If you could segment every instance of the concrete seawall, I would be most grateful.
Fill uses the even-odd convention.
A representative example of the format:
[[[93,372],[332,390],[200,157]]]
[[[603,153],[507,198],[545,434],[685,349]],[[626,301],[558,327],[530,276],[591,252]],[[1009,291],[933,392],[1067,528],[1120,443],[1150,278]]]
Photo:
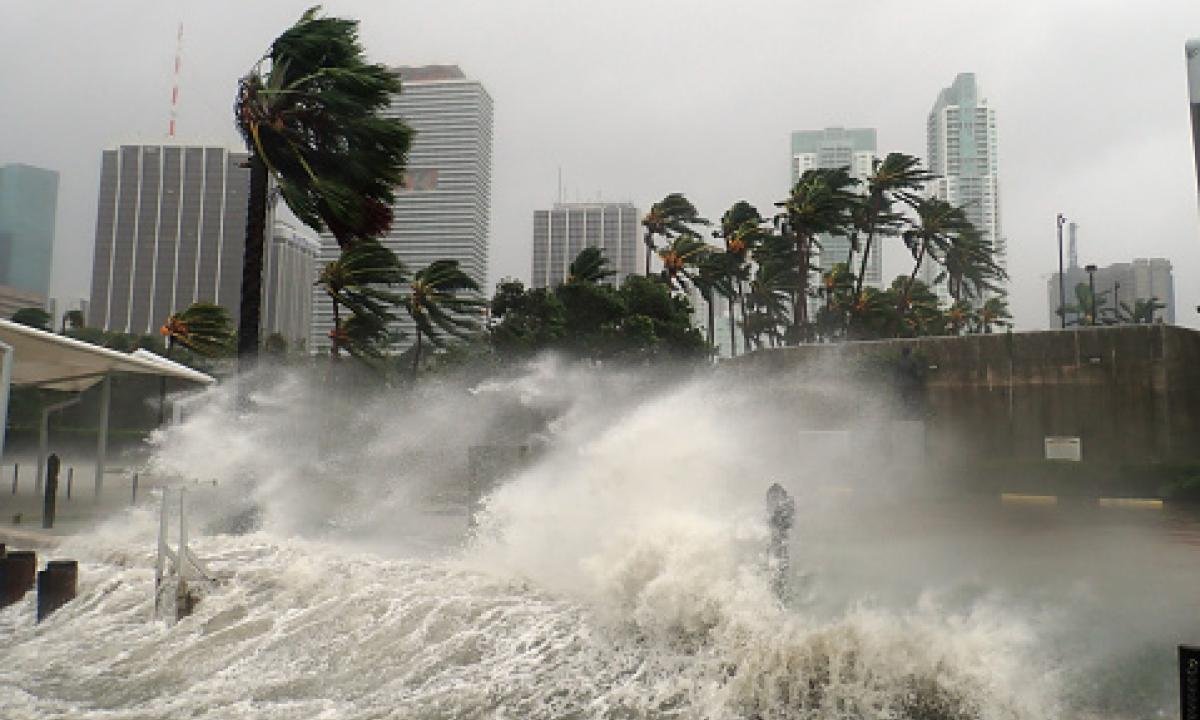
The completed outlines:
[[[879,379],[880,369],[907,365],[918,409],[910,414],[926,421],[925,459],[930,466],[953,474],[971,472],[970,482],[990,491],[1031,491],[1070,495],[1131,494],[1162,496],[1190,473],[1200,475],[1200,332],[1164,325],[1129,326],[1071,330],[907,339],[815,345],[759,351],[732,361],[769,371],[812,374],[815,383],[824,375],[852,373],[868,380]],[[1049,435],[1080,438],[1083,462],[1046,461],[1045,440]]]

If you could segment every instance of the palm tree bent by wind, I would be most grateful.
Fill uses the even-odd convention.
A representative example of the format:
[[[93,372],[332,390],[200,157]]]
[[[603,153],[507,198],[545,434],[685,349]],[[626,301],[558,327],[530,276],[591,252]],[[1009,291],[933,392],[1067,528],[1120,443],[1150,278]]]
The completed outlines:
[[[239,321],[238,359],[250,363],[258,352],[263,254],[269,177],[274,180],[284,201],[300,220],[318,232],[328,230],[343,249],[362,239],[378,237],[390,228],[395,187],[401,183],[412,132],[401,120],[380,115],[401,88],[398,76],[384,65],[366,63],[354,20],[318,16],[319,7],[307,11],[298,22],[274,40],[265,56],[240,80],[234,109],[235,121],[249,151],[250,180]]]

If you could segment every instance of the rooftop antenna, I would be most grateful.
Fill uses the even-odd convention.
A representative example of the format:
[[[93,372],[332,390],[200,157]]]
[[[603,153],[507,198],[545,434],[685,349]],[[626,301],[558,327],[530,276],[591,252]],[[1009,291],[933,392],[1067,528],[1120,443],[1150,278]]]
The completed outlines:
[[[1078,225],[1074,222],[1068,223],[1069,237],[1069,267],[1073,269],[1078,267],[1077,242],[1077,231]]]
[[[168,138],[174,138],[175,136],[179,90],[179,81],[181,65],[182,40],[183,36],[183,24],[181,20],[178,26],[177,37],[177,43],[174,64],[174,71],[169,119]]]
[[[557,191],[557,200],[558,204],[562,204],[563,200],[563,191],[562,170],[561,165],[558,168]]]

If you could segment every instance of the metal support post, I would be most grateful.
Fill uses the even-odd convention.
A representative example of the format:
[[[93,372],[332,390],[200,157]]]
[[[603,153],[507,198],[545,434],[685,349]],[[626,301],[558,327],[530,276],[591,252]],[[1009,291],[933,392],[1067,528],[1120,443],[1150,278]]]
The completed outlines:
[[[97,448],[95,472],[95,495],[98,500],[102,492],[107,450],[109,415],[111,399],[111,375],[106,375],[101,383],[101,393],[97,439]]]

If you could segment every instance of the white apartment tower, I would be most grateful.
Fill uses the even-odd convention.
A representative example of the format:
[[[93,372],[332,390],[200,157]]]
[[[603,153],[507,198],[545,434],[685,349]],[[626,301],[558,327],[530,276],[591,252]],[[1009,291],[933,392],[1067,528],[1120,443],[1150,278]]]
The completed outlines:
[[[974,73],[959,73],[951,86],[942,89],[927,119],[928,169],[938,177],[930,185],[931,194],[962,208],[969,219],[993,247],[998,264],[1007,271],[1007,244],[1001,229],[999,198],[997,140],[995,112],[980,96]],[[922,274],[925,281],[931,284],[937,273],[936,264],[930,263]],[[938,287],[938,295],[946,296],[945,287]]]
[[[415,131],[403,184],[397,191],[391,230],[380,240],[400,258],[410,275],[438,259],[457,260],[464,271],[486,291],[488,264],[492,138],[492,99],[479,81],[467,78],[459,67],[451,65],[396,68],[402,82],[402,92],[395,96],[386,114],[403,119]],[[329,332],[332,327],[332,307],[321,291],[315,290],[310,349],[329,348]],[[339,250],[332,236],[322,235],[320,265],[337,258]],[[404,318],[393,329],[402,332],[401,347],[413,341],[412,323]]]
[[[618,284],[628,275],[638,273],[637,258],[643,245],[639,235],[640,217],[638,210],[630,203],[556,203],[551,210],[534,211],[531,288],[552,288],[566,281],[571,262],[586,247],[597,247],[603,250],[609,269],[615,271],[614,281]]]
[[[282,335],[291,349],[301,350],[307,347],[312,321],[313,288],[317,278],[317,260],[320,250],[320,244],[312,230],[300,224],[277,218],[272,221],[270,238],[266,248],[263,283],[263,301],[261,315],[261,338],[277,333]]]
[[[867,177],[871,175],[877,150],[876,129],[828,128],[824,130],[793,132],[791,140],[792,151],[791,168],[792,185],[806,170],[824,168],[846,168],[851,176],[860,180],[859,191],[865,191]],[[822,246],[819,259],[820,270],[825,273],[838,263],[846,263],[849,257],[850,243],[847,238],[823,236],[819,240]],[[882,253],[880,247],[873,247],[865,273],[864,284],[882,288]],[[858,273],[861,256],[857,254],[851,272]]]

